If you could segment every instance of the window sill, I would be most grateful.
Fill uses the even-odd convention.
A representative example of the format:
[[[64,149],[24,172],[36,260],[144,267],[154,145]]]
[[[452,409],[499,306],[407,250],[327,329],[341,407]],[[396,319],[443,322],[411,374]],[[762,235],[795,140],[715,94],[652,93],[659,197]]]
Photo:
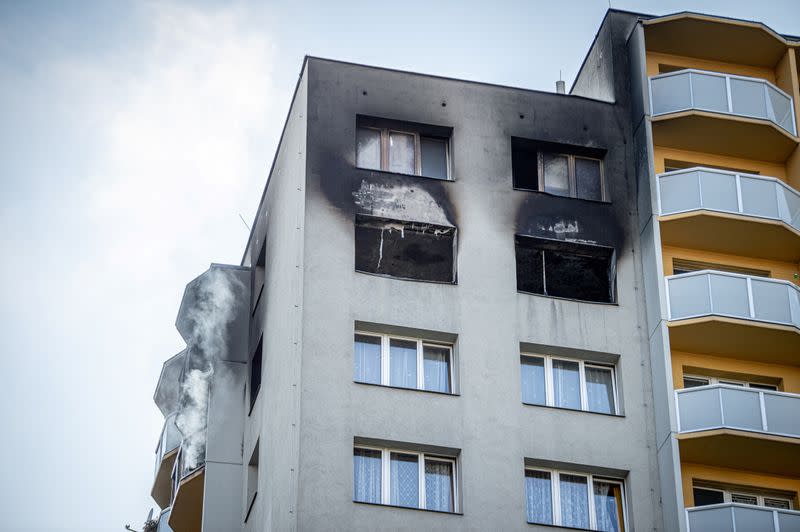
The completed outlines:
[[[552,299],[582,303],[599,305],[615,307],[619,307],[619,302],[608,302],[585,300],[565,297],[555,296],[550,295],[524,291],[517,289],[517,293],[522,294],[535,296]]]
[[[627,417],[623,414],[616,414],[577,409],[547,405],[538,404],[534,403],[530,403],[522,402],[522,404],[526,406],[537,407],[555,410],[573,412],[592,414],[608,417],[617,418],[624,418]]]
[[[612,204],[612,200],[597,200],[586,198],[573,197],[569,196],[565,196],[554,194],[545,191],[523,188],[517,187],[513,187],[513,190],[522,192],[539,194],[555,198],[562,198],[570,200],[576,200],[591,203],[604,205],[608,205]]]
[[[436,510],[403,506],[369,502],[353,500],[353,503],[362,505],[382,507],[389,508],[395,508],[408,510],[425,512],[438,514],[451,515],[463,516],[463,512],[451,512]]]
[[[456,285],[458,284],[456,280],[450,281],[438,281],[434,280],[420,279],[401,277],[391,275],[358,270],[356,268],[355,272],[367,275],[378,277],[404,281],[418,282],[442,285]]]
[[[384,174],[390,176],[397,176],[419,178],[439,182],[454,182],[455,180],[451,178],[439,178],[421,175],[404,173],[400,172],[393,172],[386,170],[374,169],[366,168],[355,166],[355,169],[366,172]]]
[[[561,529],[574,530],[582,531],[597,532],[593,530],[595,529],[573,527],[562,525],[558,525],[541,523],[531,522],[526,523],[530,525],[548,527],[557,529]]]
[[[433,390],[429,390],[416,388],[411,388],[388,385],[373,383],[358,381],[352,381],[356,384],[373,387],[383,388],[395,390],[399,390],[415,392],[419,392],[443,396],[459,397],[461,395],[458,393],[454,393],[442,392]]]

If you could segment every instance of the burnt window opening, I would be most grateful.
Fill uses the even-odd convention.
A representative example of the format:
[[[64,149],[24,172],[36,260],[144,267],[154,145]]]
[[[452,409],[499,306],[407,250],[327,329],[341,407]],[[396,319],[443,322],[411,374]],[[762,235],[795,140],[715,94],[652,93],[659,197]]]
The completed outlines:
[[[253,284],[251,292],[251,313],[254,315],[260,301],[264,290],[265,280],[265,265],[266,243],[264,242],[261,247],[255,264],[253,268]]]
[[[449,283],[455,283],[455,242],[456,228],[416,222],[410,222],[378,218],[358,215],[355,224],[355,269],[360,272],[385,275],[402,279]]]
[[[517,290],[521,292],[593,302],[608,303],[615,303],[616,288],[615,284],[616,272],[614,250],[606,247],[564,242],[517,235],[515,241],[517,280]]]
[[[554,195],[598,201],[607,201],[604,167],[605,151],[601,149],[539,141],[512,137],[512,176],[514,189],[545,192]]]
[[[250,384],[250,409],[251,412],[259,393],[261,384],[262,372],[263,342],[263,335],[259,340],[258,344],[251,359],[249,380]]]
[[[356,166],[365,169],[413,175],[443,180],[450,180],[450,156],[449,141],[451,132],[449,128],[362,116],[357,118],[356,143]]]

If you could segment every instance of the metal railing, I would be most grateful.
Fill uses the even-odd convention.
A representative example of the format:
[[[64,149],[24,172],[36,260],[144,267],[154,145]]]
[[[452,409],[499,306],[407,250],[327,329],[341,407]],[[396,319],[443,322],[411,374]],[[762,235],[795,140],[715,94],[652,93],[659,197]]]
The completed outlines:
[[[778,509],[735,503],[725,503],[712,505],[686,508],[687,529],[691,532],[793,532],[800,530],[800,512],[789,510]]]
[[[800,231],[800,193],[776,178],[701,167],[697,167],[658,174],[658,205],[661,216],[701,210],[705,210],[729,213],[780,221]]]
[[[710,270],[703,270],[679,275],[669,276],[665,278],[669,320],[679,320],[714,315],[792,326],[800,328],[800,289],[789,281]]]
[[[693,69],[687,69],[653,76],[649,80],[651,111],[653,116],[689,110],[700,110],[768,120],[790,133],[796,136],[796,124],[792,97],[766,80]]]
[[[682,433],[728,428],[796,438],[800,438],[800,395],[721,384],[675,390],[677,413],[678,431]]]
[[[164,457],[168,453],[180,446],[182,437],[175,423],[176,413],[166,416],[155,452],[155,474],[157,474]]]

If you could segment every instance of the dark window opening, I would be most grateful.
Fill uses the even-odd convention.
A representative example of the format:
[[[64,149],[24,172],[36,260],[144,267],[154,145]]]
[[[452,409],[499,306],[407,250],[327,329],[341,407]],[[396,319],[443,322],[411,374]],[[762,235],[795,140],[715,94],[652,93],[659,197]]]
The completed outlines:
[[[512,173],[513,185],[515,189],[546,192],[553,195],[599,201],[606,200],[605,179],[603,161],[606,151],[601,149],[516,138],[512,137]]]
[[[355,226],[355,269],[361,272],[385,275],[405,279],[449,283],[455,283],[455,228],[417,222],[409,222],[376,218],[364,216],[357,216]]]
[[[742,267],[734,266],[723,264],[692,260],[688,259],[673,258],[673,275],[676,275],[705,270],[713,270],[733,273],[751,276],[764,277],[770,277],[770,271],[766,270]]]
[[[247,522],[254,505],[256,499],[259,479],[259,453],[260,441],[257,441],[248,463],[247,472],[247,508],[244,520],[244,522]]]
[[[260,390],[262,374],[263,339],[263,335],[259,340],[258,344],[252,358],[250,366],[250,409],[252,409],[257,398]]]
[[[758,175],[760,171],[749,169],[745,169],[733,167],[716,165],[671,159],[664,159],[665,168],[665,172],[668,172],[697,167],[703,167],[739,173],[752,174]]]
[[[614,252],[611,248],[528,237],[517,235],[516,240],[517,291],[594,302],[613,303],[615,298],[615,269]]]
[[[662,74],[686,70],[686,67],[679,66],[675,65],[665,64],[658,64],[659,74]]]
[[[251,313],[254,314],[262,297],[265,283],[265,264],[266,242],[263,242],[256,263],[253,268],[253,284],[251,292]]]
[[[720,504],[724,502],[724,494],[722,490],[709,489],[697,487],[693,487],[694,502],[696,506],[703,506],[715,504]]]

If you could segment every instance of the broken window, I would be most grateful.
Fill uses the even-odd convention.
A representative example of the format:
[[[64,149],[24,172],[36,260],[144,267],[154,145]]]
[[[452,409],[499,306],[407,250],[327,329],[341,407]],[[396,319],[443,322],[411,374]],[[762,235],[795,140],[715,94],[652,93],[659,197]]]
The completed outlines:
[[[356,148],[356,165],[360,168],[421,176],[445,180],[449,179],[449,141],[450,129],[437,126],[432,126],[360,116],[357,121]]]
[[[597,149],[512,138],[512,171],[514,188],[535,191],[543,191],[554,195],[593,200],[605,200],[605,192],[603,162],[604,152]]]
[[[615,297],[615,272],[614,253],[612,248],[551,240],[517,235],[515,240],[517,272],[517,290],[524,292],[586,301],[612,303]]]
[[[250,366],[250,409],[252,409],[257,398],[260,390],[262,371],[263,341],[263,335],[259,340],[258,344],[252,358]]]
[[[455,283],[455,228],[415,222],[409,222],[361,216],[357,216],[355,226],[355,269],[361,272],[386,275],[403,279],[450,283]]]

